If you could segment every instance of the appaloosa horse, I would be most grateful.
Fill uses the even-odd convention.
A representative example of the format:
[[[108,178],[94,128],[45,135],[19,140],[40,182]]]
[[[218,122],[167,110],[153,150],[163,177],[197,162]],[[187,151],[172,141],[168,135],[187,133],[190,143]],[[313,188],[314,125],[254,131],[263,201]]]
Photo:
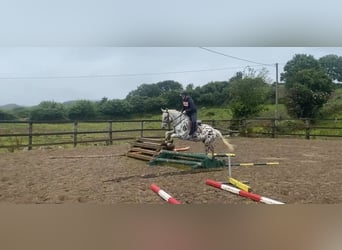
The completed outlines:
[[[195,133],[195,137],[189,137],[190,127],[190,121],[189,117],[181,112],[174,109],[162,109],[162,129],[167,129],[171,123],[173,126],[173,130],[165,132],[165,138],[166,142],[170,142],[174,138],[178,138],[184,140],[189,140],[199,142],[197,141],[202,141],[205,146],[205,151],[208,155],[209,151],[214,155],[214,144],[216,137],[220,137],[225,145],[226,145],[231,152],[234,148],[223,136],[220,131],[206,124],[199,124],[196,132]]]

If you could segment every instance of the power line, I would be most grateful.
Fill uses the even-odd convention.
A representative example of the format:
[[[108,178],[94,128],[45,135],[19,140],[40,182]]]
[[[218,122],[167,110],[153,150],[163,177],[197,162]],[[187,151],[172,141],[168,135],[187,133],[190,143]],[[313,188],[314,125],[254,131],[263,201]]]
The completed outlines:
[[[215,50],[210,49],[203,47],[199,47],[199,48],[210,52],[213,53],[221,55],[235,59],[251,63],[260,65],[269,66],[275,66],[275,64],[269,64],[257,62],[249,60],[234,56],[229,55]]]
[[[222,67],[224,68],[203,69],[199,70],[177,71],[164,72],[156,73],[143,73],[121,74],[115,74],[93,75],[86,75],[64,76],[43,76],[21,77],[0,77],[0,80],[30,80],[49,79],[71,79],[92,78],[106,78],[127,77],[143,76],[154,75],[159,75],[174,74],[195,73],[205,72],[216,71],[229,70],[246,68],[244,67]]]

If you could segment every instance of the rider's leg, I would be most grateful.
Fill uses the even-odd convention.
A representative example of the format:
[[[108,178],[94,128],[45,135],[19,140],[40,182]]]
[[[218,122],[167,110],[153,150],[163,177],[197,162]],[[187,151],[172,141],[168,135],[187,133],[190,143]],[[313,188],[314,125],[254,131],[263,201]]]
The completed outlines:
[[[197,128],[197,113],[193,113],[193,115],[192,113],[190,118],[191,122],[191,127],[189,135],[193,135],[196,132]]]
[[[192,136],[193,130],[193,124],[192,115],[189,115],[190,122],[189,126],[190,124],[189,132],[189,136]]]

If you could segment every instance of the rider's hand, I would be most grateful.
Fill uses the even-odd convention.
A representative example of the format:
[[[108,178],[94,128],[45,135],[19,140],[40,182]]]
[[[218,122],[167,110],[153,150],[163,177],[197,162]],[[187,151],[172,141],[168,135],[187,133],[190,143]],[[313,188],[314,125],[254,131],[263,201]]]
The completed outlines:
[[[186,114],[186,111],[185,110],[181,113]]]

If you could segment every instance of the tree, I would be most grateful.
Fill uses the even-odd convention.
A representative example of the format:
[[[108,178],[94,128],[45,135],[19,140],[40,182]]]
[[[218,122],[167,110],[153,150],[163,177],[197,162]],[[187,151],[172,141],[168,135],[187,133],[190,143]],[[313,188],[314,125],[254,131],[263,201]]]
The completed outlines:
[[[307,69],[299,71],[293,78],[291,82],[286,84],[286,93],[285,104],[287,107],[289,114],[298,118],[314,118],[318,113],[320,109],[328,100],[334,88],[334,86],[330,78],[321,70],[318,71],[314,69]]]
[[[319,62],[311,55],[301,54],[297,54],[289,61],[288,61],[284,67],[284,73],[281,73],[281,81],[285,81],[287,83],[293,82],[293,79],[298,72],[302,70],[308,69],[321,70],[321,68]]]
[[[102,99],[98,104],[98,108],[100,113],[105,117],[109,118],[122,117],[126,117],[130,114],[132,109],[130,104],[125,100],[113,99],[114,100]]]
[[[152,84],[143,84],[139,86],[136,90],[132,91],[127,95],[126,99],[130,104],[132,109],[132,113],[141,113],[139,114],[148,113],[153,113],[160,112],[160,107],[172,107],[179,103],[179,95],[182,89],[183,89],[181,84],[174,81],[168,80]]]
[[[78,101],[71,106],[68,111],[68,117],[73,120],[88,120],[95,119],[96,117],[95,105],[93,102],[86,100],[82,100]]]
[[[64,104],[57,103],[53,101],[43,101],[37,106],[32,109],[30,113],[30,119],[32,120],[45,121],[52,121],[65,120],[67,119],[66,115],[66,111],[63,105]]]
[[[326,73],[326,74],[332,78],[332,80],[337,80],[338,82],[342,82],[342,58],[341,56],[333,55],[328,55],[323,57],[322,56],[319,60],[319,63],[322,68]]]
[[[234,76],[229,79],[229,83],[230,82],[237,80],[242,80],[244,75],[243,72],[239,71],[237,72],[236,72],[235,76]]]
[[[243,72],[238,72],[235,74],[237,75],[232,78],[244,78],[242,77],[249,78],[259,78],[263,79],[266,83],[271,83],[272,80],[270,79],[268,75],[269,75],[269,71],[265,68],[263,68],[260,70],[259,71],[249,66],[247,66],[244,70]]]
[[[182,91],[177,90],[177,91],[176,90],[172,91],[166,92],[161,95],[161,99],[160,99],[162,107],[169,108],[173,108],[177,109],[181,107],[180,96],[180,92]],[[160,106],[157,111],[156,109],[156,112],[160,112]]]
[[[17,107],[12,110],[12,113],[19,119],[26,119],[30,116],[31,108],[23,107]]]
[[[229,87],[229,98],[231,99],[230,106],[233,114],[233,118],[237,119],[242,118],[247,118],[256,115],[263,110],[263,105],[269,94],[271,87],[260,77],[255,78],[245,77],[243,78],[234,78]]]
[[[132,98],[136,96],[153,97],[159,96],[160,95],[160,91],[159,87],[155,84],[143,84],[139,86],[138,87],[137,89],[130,92],[129,93],[126,98],[128,99]]]
[[[182,85],[178,82],[171,80],[167,80],[165,81],[159,82],[155,85],[157,85],[159,89],[161,94],[167,92],[172,92],[176,91],[180,92],[182,89]]]
[[[284,72],[281,76],[285,83],[285,87],[286,91],[285,96],[285,104],[290,115],[300,118],[312,118],[316,116],[319,110],[328,99],[334,87],[330,77],[324,72],[319,63],[313,56],[309,55],[297,54],[284,66]]]
[[[191,92],[194,91],[194,85],[195,84],[191,83],[187,85],[185,89],[187,92]]]
[[[131,107],[131,111],[132,115],[133,113],[137,114],[138,113],[143,114],[141,113],[149,112],[149,111],[145,109],[144,104],[145,100],[149,98],[147,97],[142,96],[136,95],[138,96],[132,96],[128,98],[126,98],[127,101]]]
[[[140,85],[137,89],[130,92],[129,93],[126,98],[129,100],[130,99],[137,96],[144,97],[157,97],[166,92],[177,91],[181,91],[183,86],[179,83],[174,81],[168,80],[166,81],[158,82],[159,83],[148,84],[144,84]]]
[[[199,95],[197,100],[196,103],[203,106],[219,106],[223,104],[227,101],[227,95],[226,90],[229,84],[229,82],[225,81],[221,81],[219,82],[211,82],[207,84],[202,86],[199,91]]]
[[[8,112],[0,110],[0,120],[16,120],[17,118],[16,116]]]

